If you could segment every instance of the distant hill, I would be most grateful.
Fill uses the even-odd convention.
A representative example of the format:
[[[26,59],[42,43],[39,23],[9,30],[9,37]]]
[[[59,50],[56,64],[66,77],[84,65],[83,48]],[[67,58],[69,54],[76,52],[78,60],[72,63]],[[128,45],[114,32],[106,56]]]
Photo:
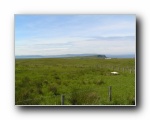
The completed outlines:
[[[98,58],[106,58],[106,55],[97,55]]]
[[[16,59],[25,59],[32,58],[30,59],[35,58],[62,58],[77,57],[90,57],[105,58],[135,58],[135,55],[133,54],[117,55],[113,55],[109,54],[104,55],[102,54],[66,54],[62,55],[25,55],[15,56]]]
[[[65,54],[63,55],[45,55],[47,56],[41,55],[27,55],[15,56],[16,59],[22,59],[35,58],[59,58],[72,57],[95,57],[102,58],[106,58],[106,56],[105,55],[93,54]]]
[[[20,59],[31,58],[43,58],[43,56],[39,55],[22,55],[18,56],[15,56],[16,59]]]

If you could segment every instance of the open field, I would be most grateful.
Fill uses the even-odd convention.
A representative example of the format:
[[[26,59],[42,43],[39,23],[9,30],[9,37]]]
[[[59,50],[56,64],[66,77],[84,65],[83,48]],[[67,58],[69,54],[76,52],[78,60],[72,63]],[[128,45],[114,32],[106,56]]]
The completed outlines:
[[[16,59],[15,64],[15,104],[18,105],[60,105],[61,103],[62,95],[64,95],[64,105],[135,105],[135,59],[109,59],[89,58],[87,57],[83,58],[78,57],[74,58],[53,58],[31,59]],[[119,72],[119,75],[111,75],[111,71],[115,71]],[[108,93],[109,87],[111,85],[111,99]]]

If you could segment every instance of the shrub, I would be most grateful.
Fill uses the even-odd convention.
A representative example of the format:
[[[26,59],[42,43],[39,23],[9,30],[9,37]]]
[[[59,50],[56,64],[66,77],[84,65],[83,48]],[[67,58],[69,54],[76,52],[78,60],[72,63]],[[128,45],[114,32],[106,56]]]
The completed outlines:
[[[96,80],[92,82],[97,85],[101,85],[105,83],[103,80]]]
[[[74,89],[69,100],[72,105],[86,105],[97,104],[98,101],[96,100],[100,99],[98,96],[96,92],[90,91],[83,91],[78,89]]]
[[[57,86],[53,85],[51,85],[49,89],[52,93],[53,92],[54,95],[59,95],[58,91],[57,88],[58,90]]]

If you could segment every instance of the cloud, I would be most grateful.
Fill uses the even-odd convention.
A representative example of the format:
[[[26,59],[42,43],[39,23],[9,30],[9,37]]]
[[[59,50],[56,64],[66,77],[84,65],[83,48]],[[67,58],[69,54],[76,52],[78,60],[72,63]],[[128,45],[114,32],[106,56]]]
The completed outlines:
[[[86,41],[95,41],[104,40],[111,41],[116,40],[120,41],[127,40],[135,41],[135,36],[110,36],[106,37],[100,36],[90,36],[92,37],[88,36],[90,37],[86,39],[89,39]]]
[[[42,15],[24,15],[20,16],[17,16],[15,22],[15,55],[22,55],[26,54],[29,55],[36,54],[43,55],[43,54],[47,55],[62,54],[85,53],[96,53],[109,54],[113,53],[114,54],[135,53],[135,38],[136,34],[135,27],[135,15]]]
[[[135,37],[133,36],[115,36],[105,37],[98,36],[94,37],[79,37],[67,38],[59,39],[55,39],[55,41],[46,40],[42,41],[39,40],[37,43],[33,42],[29,42],[23,45],[19,46],[16,47],[16,54],[21,54],[21,52],[25,54],[33,54],[33,53],[37,55],[38,54],[43,55],[41,54],[48,55],[67,54],[77,54],[84,53],[109,54],[126,54],[135,53]]]
[[[72,44],[72,49],[77,49],[75,50],[79,52],[78,53],[83,51],[87,53],[95,53],[100,54],[98,53],[109,54],[124,54],[135,53],[135,37],[133,36],[126,36],[122,37],[124,36],[117,37],[113,36],[111,37],[94,37],[86,38],[82,40],[81,39],[77,41],[73,41]]]

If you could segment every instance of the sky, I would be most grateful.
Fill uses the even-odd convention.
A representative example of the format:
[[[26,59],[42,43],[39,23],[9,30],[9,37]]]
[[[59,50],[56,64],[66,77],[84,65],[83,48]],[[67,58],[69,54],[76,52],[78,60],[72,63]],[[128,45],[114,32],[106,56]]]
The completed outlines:
[[[136,15],[103,15],[99,14],[95,15],[57,15],[24,15],[19,15],[15,15],[15,55],[52,55],[75,54],[112,54],[116,55],[131,54],[135,54],[136,38]]]

